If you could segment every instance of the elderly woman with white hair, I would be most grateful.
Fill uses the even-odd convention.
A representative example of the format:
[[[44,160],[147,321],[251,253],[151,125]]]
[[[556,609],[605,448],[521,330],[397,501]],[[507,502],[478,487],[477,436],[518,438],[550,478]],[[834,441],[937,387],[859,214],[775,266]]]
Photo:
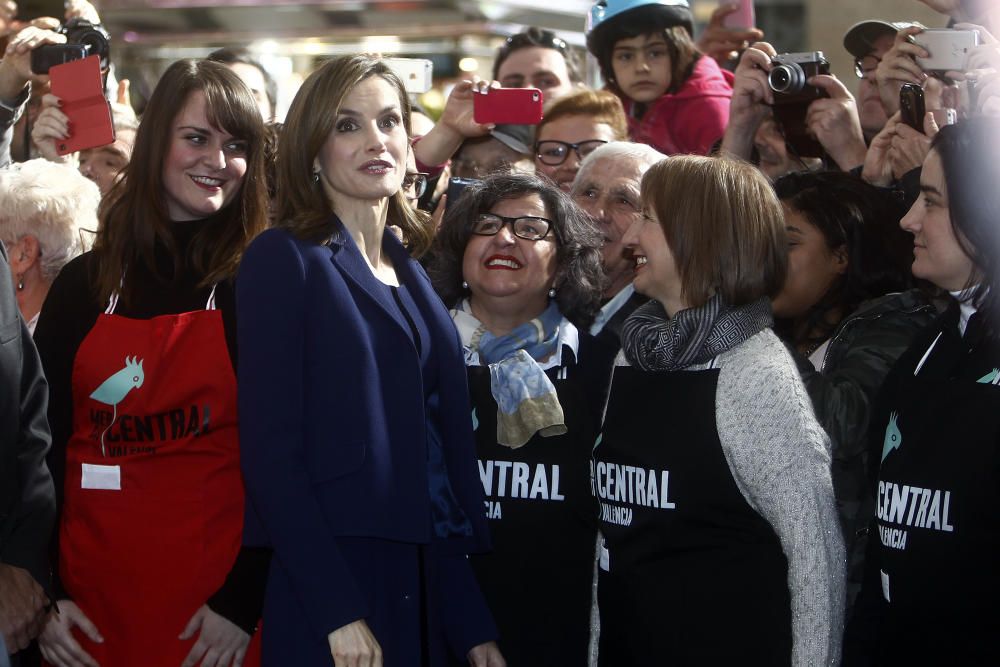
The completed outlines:
[[[17,303],[32,334],[43,303],[53,281],[64,265],[89,247],[89,232],[96,231],[100,193],[96,184],[80,174],[75,168],[37,158],[0,172],[0,239],[8,249],[10,266],[17,292]]]

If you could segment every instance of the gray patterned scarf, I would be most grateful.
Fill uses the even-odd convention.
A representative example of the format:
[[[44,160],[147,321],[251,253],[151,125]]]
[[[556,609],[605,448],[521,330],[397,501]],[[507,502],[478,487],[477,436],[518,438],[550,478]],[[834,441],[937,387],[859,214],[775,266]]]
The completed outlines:
[[[622,331],[622,344],[627,359],[632,365],[647,371],[674,371],[696,364],[708,362],[719,354],[735,347],[772,324],[771,305],[766,298],[735,308],[724,304],[720,296],[715,294],[704,306],[679,311],[670,319],[660,302],[654,300],[638,308],[624,323]]]

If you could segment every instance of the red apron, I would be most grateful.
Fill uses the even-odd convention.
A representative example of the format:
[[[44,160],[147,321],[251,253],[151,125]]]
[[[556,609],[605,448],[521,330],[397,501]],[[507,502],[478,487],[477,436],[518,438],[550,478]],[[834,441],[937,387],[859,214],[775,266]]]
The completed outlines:
[[[197,637],[181,642],[178,637],[193,614],[220,588],[241,546],[244,494],[239,464],[236,382],[225,340],[221,315],[214,307],[214,289],[205,310],[138,320],[115,315],[116,296],[81,344],[73,366],[73,434],[68,442],[64,505],[60,529],[60,573],[67,592],[100,631],[105,642],[96,645],[77,631],[74,635],[102,667],[179,667]],[[245,665],[259,665],[259,639],[255,638]]]

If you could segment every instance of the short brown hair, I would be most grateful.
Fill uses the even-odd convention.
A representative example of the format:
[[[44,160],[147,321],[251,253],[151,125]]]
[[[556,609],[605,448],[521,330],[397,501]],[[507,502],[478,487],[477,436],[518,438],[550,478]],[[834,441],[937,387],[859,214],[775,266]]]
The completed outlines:
[[[123,177],[106,196],[100,210],[100,224],[94,246],[97,269],[95,287],[97,300],[105,303],[112,293],[119,291],[123,304],[131,305],[134,288],[132,281],[122,279],[127,267],[142,262],[159,278],[153,249],[158,242],[166,246],[174,257],[174,276],[180,275],[183,267],[205,277],[200,285],[207,286],[234,276],[246,245],[267,225],[266,175],[264,168],[264,127],[255,100],[241,79],[224,65],[210,61],[181,60],[172,64],[158,81],[137,131],[131,160],[123,171]],[[163,166],[170,149],[175,119],[195,90],[205,94],[207,119],[212,126],[247,142],[247,171],[233,200],[199,229],[187,251],[187,258],[179,256],[174,245],[163,182]]]
[[[644,174],[641,185],[641,198],[644,210],[653,212],[661,225],[677,266],[685,301],[692,307],[702,306],[716,293],[729,305],[738,306],[777,294],[784,284],[787,266],[787,241],[782,207],[767,179],[751,164],[730,159],[695,156],[675,156],[657,163]]]
[[[606,124],[611,127],[617,141],[624,141],[628,139],[628,130],[627,121],[622,104],[619,98],[611,92],[603,90],[596,91],[587,89],[558,98],[546,111],[544,118],[537,127],[535,133],[536,140],[546,125],[562,118],[582,115],[590,117],[593,122]]]
[[[314,71],[301,86],[290,107],[279,140],[277,164],[277,226],[290,230],[297,237],[319,243],[329,240],[335,231],[331,224],[331,205],[319,184],[312,176],[314,160],[334,128],[337,116],[345,98],[359,83],[372,76],[378,76],[389,82],[398,93],[405,130],[410,135],[410,106],[407,93],[401,81],[381,59],[368,55],[347,55],[331,59]],[[430,245],[433,236],[430,226],[411,208],[402,190],[389,197],[387,224],[400,227],[412,253],[419,257]]]

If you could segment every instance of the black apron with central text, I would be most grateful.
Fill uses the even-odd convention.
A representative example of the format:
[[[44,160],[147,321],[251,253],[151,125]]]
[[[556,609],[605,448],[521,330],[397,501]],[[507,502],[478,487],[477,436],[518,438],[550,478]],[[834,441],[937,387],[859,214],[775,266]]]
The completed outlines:
[[[718,369],[656,373],[619,366],[614,373],[604,428],[593,456],[593,491],[600,504],[600,527],[606,543],[600,556],[599,601],[601,622],[600,665],[608,667],[723,664],[788,665],[791,657],[791,624],[786,559],[772,527],[747,503],[733,479],[717,433],[715,407]]]
[[[1000,570],[997,564],[1000,539],[1000,345],[986,340],[975,346],[959,336],[956,308],[931,329],[901,358],[884,390],[880,412],[873,416],[872,464],[879,469],[876,491],[876,533],[869,538],[876,542],[878,574],[884,604],[878,639],[878,664],[942,664],[983,665],[1000,663],[996,634],[1000,621]]]
[[[471,556],[471,562],[500,632],[499,646],[510,667],[586,666],[589,646],[594,555],[596,540],[595,502],[590,493],[589,462],[598,422],[585,390],[573,375],[576,365],[545,371],[556,388],[568,430],[565,434],[549,437],[533,436],[524,446],[514,449],[497,444],[497,405],[491,393],[489,367],[479,366],[468,367],[478,461],[494,551]],[[564,347],[564,358],[572,353]]]

